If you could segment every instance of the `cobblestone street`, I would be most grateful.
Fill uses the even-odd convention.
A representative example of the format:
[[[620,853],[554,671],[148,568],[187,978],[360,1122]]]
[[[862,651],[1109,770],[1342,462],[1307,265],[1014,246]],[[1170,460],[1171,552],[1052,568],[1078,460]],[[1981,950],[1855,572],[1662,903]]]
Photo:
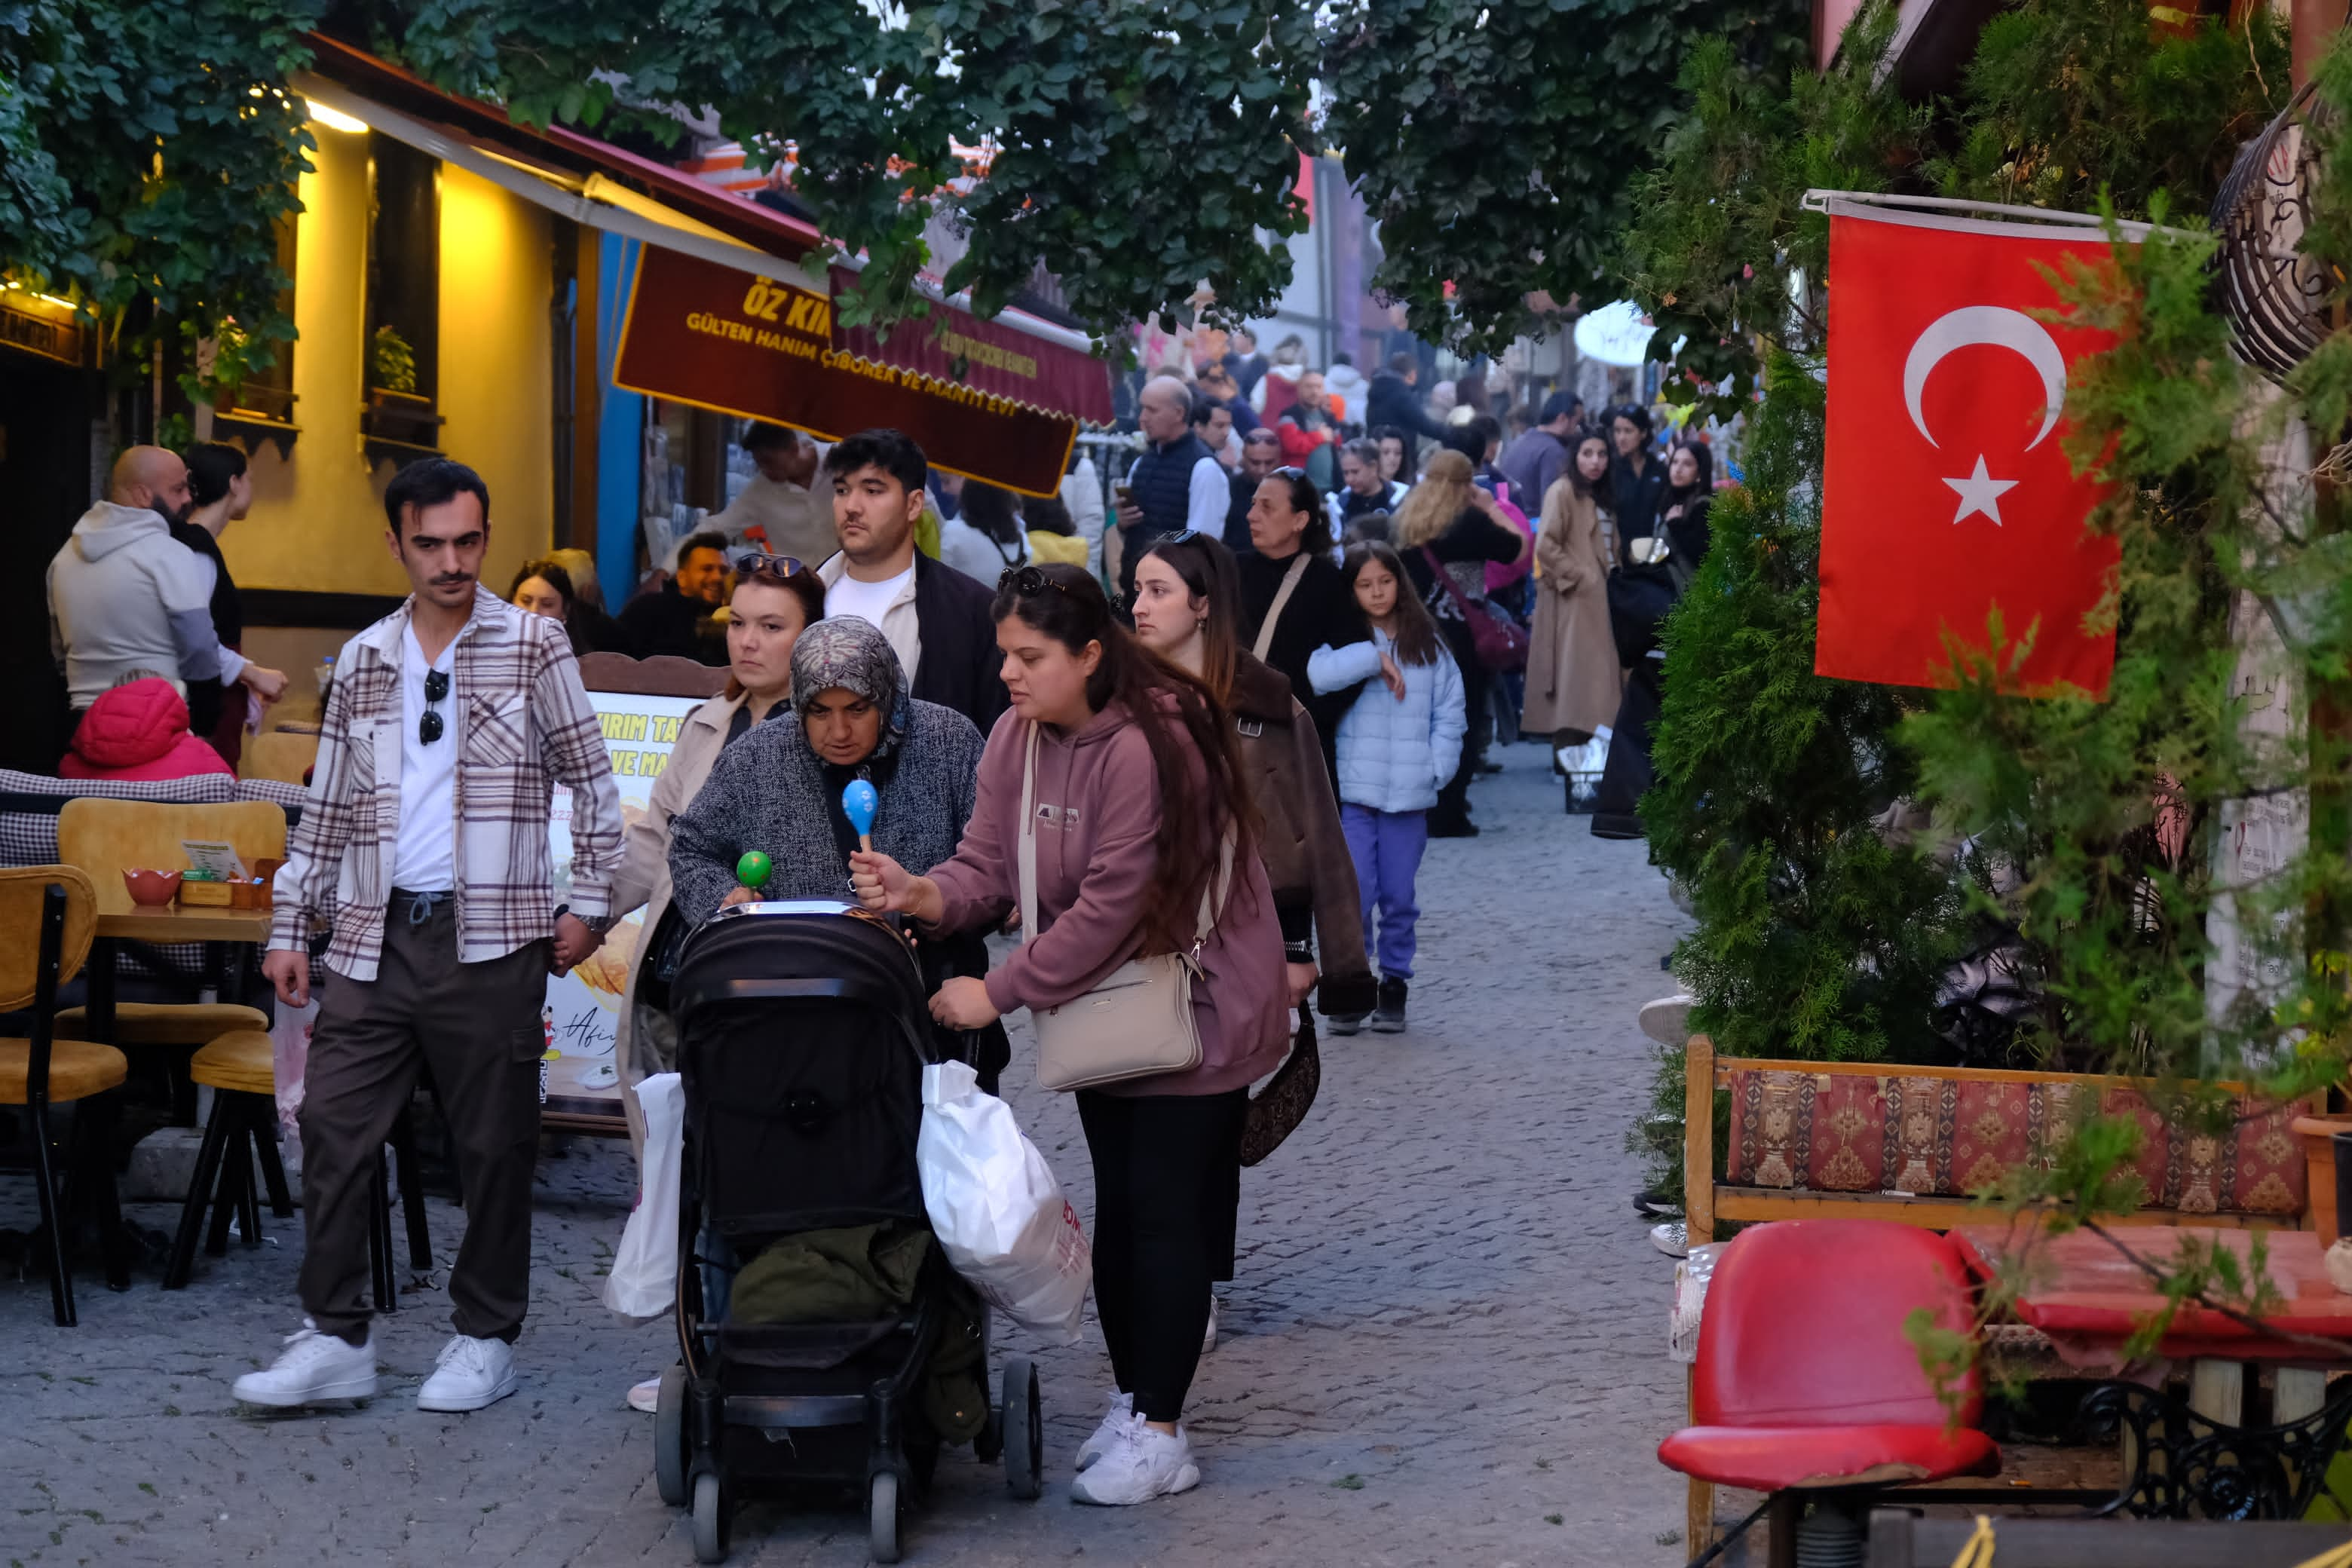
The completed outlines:
[[[1539,746],[1515,745],[1474,797],[1485,837],[1432,844],[1422,883],[1422,950],[1408,1034],[1327,1040],[1321,1100],[1301,1132],[1244,1182],[1241,1264],[1187,1416],[1205,1477],[1196,1492],[1133,1510],[1075,1508],[1067,1493],[1073,1453],[1101,1411],[1108,1374],[1099,1341],[1039,1352],[1048,1423],[1046,1494],[1033,1505],[1009,1500],[999,1470],[951,1451],[929,1504],[909,1519],[907,1560],[918,1563],[1664,1564],[1682,1562],[1683,1489],[1653,1455],[1679,1415],[1681,1377],[1664,1348],[1671,1271],[1630,1207],[1639,1166],[1622,1146],[1650,1071],[1635,1011],[1670,987],[1657,963],[1683,924],[1641,844],[1601,842],[1568,817]],[[227,1386],[293,1329],[299,1222],[265,1218],[266,1245],[200,1261],[190,1289],[166,1296],[152,1268],[114,1296],[89,1265],[79,1275],[81,1327],[53,1328],[42,1280],[0,1281],[0,1325],[16,1350],[0,1363],[0,1563],[458,1563],[605,1565],[692,1562],[686,1516],[661,1505],[652,1479],[652,1418],[624,1408],[624,1390],[674,1359],[671,1328],[619,1326],[598,1301],[601,1263],[618,1238],[634,1177],[625,1146],[578,1140],[541,1166],[533,1317],[521,1343],[522,1393],[471,1417],[421,1415],[412,1398],[448,1331],[441,1292],[414,1294],[379,1331],[387,1385],[366,1407],[267,1418],[236,1405]],[[810,1513],[755,1500],[736,1516],[736,1563],[864,1563],[864,1506]],[[1036,1090],[1017,1025],[1013,1100],[1085,1215],[1090,1201],[1085,1150],[1069,1100]],[[27,1183],[0,1183],[0,1226],[30,1227]],[[445,1271],[464,1221],[438,1202],[430,1218]],[[144,1205],[130,1211],[142,1226],[169,1227],[174,1210]]]

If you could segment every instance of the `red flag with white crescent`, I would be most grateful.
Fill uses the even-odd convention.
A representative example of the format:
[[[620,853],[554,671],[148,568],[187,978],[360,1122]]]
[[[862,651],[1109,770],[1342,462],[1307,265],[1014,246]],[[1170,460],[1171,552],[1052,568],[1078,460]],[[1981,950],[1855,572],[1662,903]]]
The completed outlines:
[[[2085,528],[2104,487],[2074,473],[2063,448],[2067,372],[2076,361],[2111,346],[2113,335],[2036,319],[2060,303],[2041,267],[2061,273],[2066,258],[2102,260],[2109,248],[2100,230],[2001,224],[1832,201],[1825,458],[1815,672],[1825,676],[1910,687],[1952,685],[1947,637],[1982,649],[1995,606],[2012,643],[2032,630],[2032,648],[2013,683],[2030,692],[2066,682],[2104,699],[2113,668],[2113,631],[2084,629],[2117,569],[2117,545]]]

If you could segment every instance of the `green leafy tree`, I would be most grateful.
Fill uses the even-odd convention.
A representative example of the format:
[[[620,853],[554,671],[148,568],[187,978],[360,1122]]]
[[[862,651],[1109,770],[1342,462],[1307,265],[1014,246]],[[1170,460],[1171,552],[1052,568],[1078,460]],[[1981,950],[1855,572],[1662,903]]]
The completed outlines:
[[[1316,58],[1307,10],[1266,0],[916,0],[881,23],[861,0],[675,0],[652,11],[624,0],[590,0],[560,8],[517,7],[492,0],[385,1],[373,11],[376,44],[450,89],[501,102],[524,120],[603,125],[616,119],[675,141],[680,127],[659,105],[708,106],[723,132],[760,153],[792,142],[797,157],[796,192],[815,209],[827,233],[870,263],[845,318],[890,321],[928,310],[914,283],[929,258],[922,233],[939,210],[969,232],[969,248],[944,280],[990,313],[1043,268],[1057,277],[1073,310],[1101,334],[1186,300],[1211,280],[1221,314],[1268,314],[1288,279],[1287,253],[1261,240],[1302,230],[1305,214],[1291,194],[1298,151],[1312,149],[1307,110]],[[958,144],[991,149],[989,177],[964,194],[953,188],[966,173]]]
[[[1326,26],[1325,80],[1331,102],[1325,131],[1382,229],[1376,289],[1406,306],[1410,328],[1425,338],[1492,352],[1544,322],[1539,305],[1591,307],[1621,296],[1619,237],[1637,213],[1633,188],[1687,107],[1676,78],[1692,38],[1712,38],[1746,67],[1780,79],[1806,60],[1810,9],[1804,0],[1552,0],[1527,5],[1490,5],[1480,0],[1358,0],[1335,10]]]
[[[260,362],[268,343],[293,336],[278,303],[287,280],[276,263],[276,225],[297,206],[295,184],[311,143],[283,83],[311,58],[303,39],[323,7],[314,0],[184,0],[169,5],[105,0],[0,0],[0,278],[77,300],[113,340],[112,363],[136,372],[159,337],[172,331],[208,337],[233,317],[258,348],[220,362],[231,373]]]

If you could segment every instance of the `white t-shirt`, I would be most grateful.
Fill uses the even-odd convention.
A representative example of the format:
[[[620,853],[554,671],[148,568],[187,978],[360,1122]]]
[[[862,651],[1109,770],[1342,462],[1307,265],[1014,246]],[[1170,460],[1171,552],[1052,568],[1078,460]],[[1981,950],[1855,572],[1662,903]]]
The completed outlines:
[[[446,673],[454,668],[455,637],[436,661],[426,661],[412,625],[404,630],[401,673],[403,728],[401,732],[400,816],[394,858],[393,886],[412,892],[454,890],[457,880],[454,862],[455,767],[459,742],[454,689],[430,709],[441,715],[443,733],[430,745],[420,743],[418,731],[427,707],[425,686],[427,668]]]
[[[866,619],[878,629],[887,631],[885,621],[887,611],[902,593],[911,592],[916,569],[911,564],[904,573],[879,582],[861,582],[845,573],[827,588],[825,612],[827,618],[849,616]]]

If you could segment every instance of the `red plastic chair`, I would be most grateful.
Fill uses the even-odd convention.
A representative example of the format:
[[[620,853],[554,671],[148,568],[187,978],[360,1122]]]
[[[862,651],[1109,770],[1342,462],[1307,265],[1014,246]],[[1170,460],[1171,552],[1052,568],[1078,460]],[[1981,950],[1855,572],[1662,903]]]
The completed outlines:
[[[1971,1321],[1971,1298],[1965,1269],[1949,1240],[1930,1231],[1883,1221],[1827,1220],[1766,1224],[1742,1232],[1717,1259],[1706,1294],[1691,1391],[1691,1426],[1664,1440],[1660,1461],[1698,1480],[1770,1494],[1772,1568],[1793,1565],[1807,1501],[1824,1494],[1999,1472],[1999,1448],[1974,1426],[1981,1404],[1980,1384],[1971,1370],[1955,1426],[1904,1327],[1908,1315],[1925,1306],[1943,1327],[1965,1331]],[[1820,1531],[1843,1534],[1860,1510],[1843,1507],[1818,1514]]]

